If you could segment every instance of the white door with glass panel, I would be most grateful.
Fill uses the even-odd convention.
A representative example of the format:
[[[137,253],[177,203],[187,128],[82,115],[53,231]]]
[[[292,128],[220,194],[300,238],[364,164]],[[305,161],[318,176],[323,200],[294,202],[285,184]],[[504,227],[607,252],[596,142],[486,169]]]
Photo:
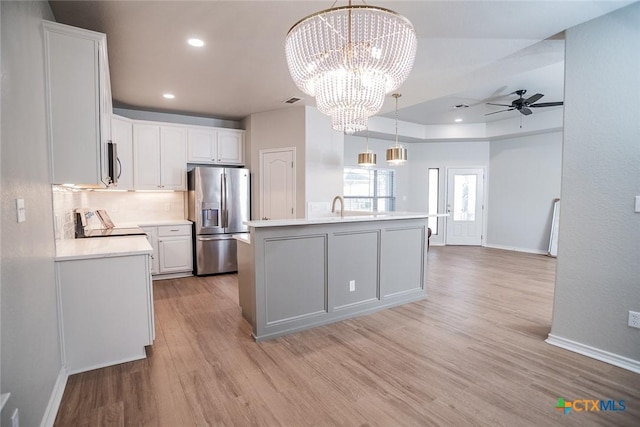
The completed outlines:
[[[480,168],[467,169],[462,167],[454,169],[448,169],[447,180],[447,212],[450,216],[446,218],[446,245],[473,245],[480,246],[482,242],[483,229],[484,177],[484,170]]]
[[[296,199],[295,190],[295,148],[291,148],[260,150],[260,219],[288,219],[295,218],[295,205]]]

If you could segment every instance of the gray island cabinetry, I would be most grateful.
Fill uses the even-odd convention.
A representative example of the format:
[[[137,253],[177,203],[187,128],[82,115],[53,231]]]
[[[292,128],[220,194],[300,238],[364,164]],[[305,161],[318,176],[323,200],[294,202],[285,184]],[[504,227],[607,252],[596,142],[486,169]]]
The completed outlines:
[[[427,240],[427,214],[387,214],[289,220],[249,221],[250,239],[238,238],[239,301],[244,318],[252,325],[252,335],[258,341],[277,337],[289,333],[350,318],[421,299],[426,296]]]

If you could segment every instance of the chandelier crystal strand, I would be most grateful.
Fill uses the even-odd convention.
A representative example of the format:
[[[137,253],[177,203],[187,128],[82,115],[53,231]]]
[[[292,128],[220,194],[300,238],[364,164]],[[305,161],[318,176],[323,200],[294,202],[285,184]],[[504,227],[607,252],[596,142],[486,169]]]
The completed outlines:
[[[405,18],[390,10],[372,6],[350,6],[333,8],[306,17],[293,26],[287,35],[285,47],[288,67],[295,84],[305,93],[316,98],[318,110],[331,117],[333,129],[349,133],[364,130],[369,117],[376,114],[381,108],[386,94],[398,88],[408,76],[413,65],[417,42],[415,31],[411,23]]]

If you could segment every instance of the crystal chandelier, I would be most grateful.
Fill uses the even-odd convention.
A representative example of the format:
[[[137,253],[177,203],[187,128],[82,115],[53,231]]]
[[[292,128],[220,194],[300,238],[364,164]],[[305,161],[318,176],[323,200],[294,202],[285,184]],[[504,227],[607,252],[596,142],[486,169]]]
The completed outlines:
[[[367,128],[367,119],[381,109],[386,94],[398,88],[407,78],[413,65],[417,43],[416,33],[411,23],[404,17],[390,10],[368,5],[352,6],[350,0],[348,6],[332,8],[312,14],[296,23],[288,32],[285,47],[288,66],[294,82],[305,93],[316,98],[317,106],[322,113],[332,117],[332,129],[350,134]]]
[[[400,165],[404,164],[407,160],[407,149],[398,144],[398,100],[401,95],[400,93],[395,93],[391,95],[395,98],[395,145],[389,147],[386,151],[386,161],[391,165]]]

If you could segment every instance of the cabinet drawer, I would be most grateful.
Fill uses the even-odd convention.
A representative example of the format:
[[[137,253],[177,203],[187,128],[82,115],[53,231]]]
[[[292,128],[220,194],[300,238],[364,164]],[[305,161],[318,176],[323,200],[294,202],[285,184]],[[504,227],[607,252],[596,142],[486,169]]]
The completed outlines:
[[[158,237],[176,236],[191,236],[191,225],[170,225],[168,226],[158,226]]]

